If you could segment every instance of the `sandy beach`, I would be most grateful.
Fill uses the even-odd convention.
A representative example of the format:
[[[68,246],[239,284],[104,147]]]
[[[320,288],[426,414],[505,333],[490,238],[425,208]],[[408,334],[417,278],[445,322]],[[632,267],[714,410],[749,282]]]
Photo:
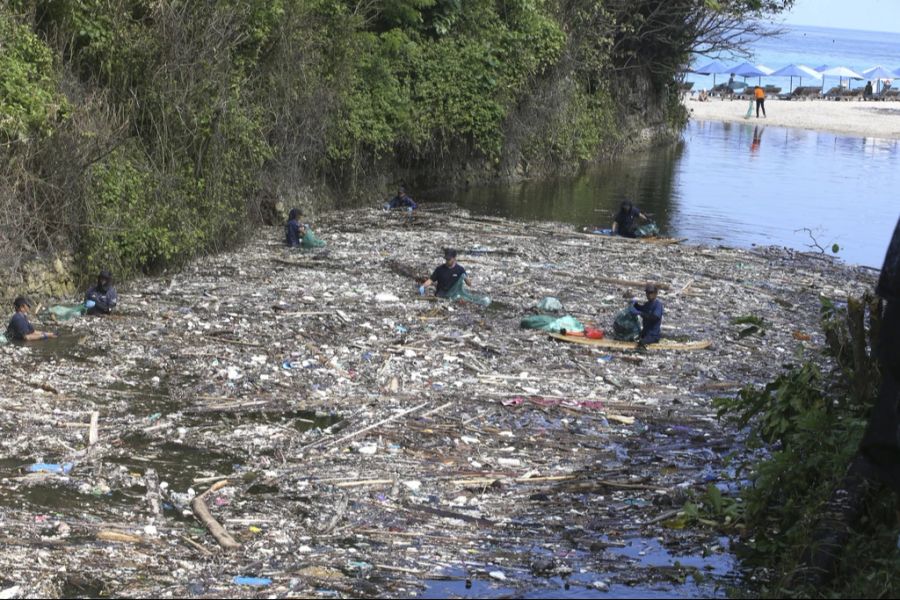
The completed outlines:
[[[891,139],[900,139],[900,102],[870,102],[848,101],[842,102],[818,100],[802,101],[782,101],[775,99],[767,99],[765,105],[768,118],[758,120],[772,126],[803,128],[857,136]],[[698,102],[695,97],[685,100],[685,105],[690,112],[691,118],[696,120],[745,121],[756,121],[755,106],[751,119],[745,119],[748,102],[743,100],[722,100],[715,98],[705,102]]]

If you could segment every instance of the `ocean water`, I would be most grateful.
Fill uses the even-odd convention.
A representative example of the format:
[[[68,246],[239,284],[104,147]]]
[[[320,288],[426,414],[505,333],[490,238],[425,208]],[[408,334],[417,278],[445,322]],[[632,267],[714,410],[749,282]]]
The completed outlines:
[[[812,68],[825,64],[832,66],[846,66],[858,72],[880,65],[892,71],[900,68],[900,33],[877,32],[805,26],[783,26],[784,35],[758,40],[749,49],[754,56],[749,62],[777,69],[790,64],[803,64]],[[714,77],[693,74],[689,74],[685,80],[695,82],[695,89],[712,87]],[[789,78],[779,77],[762,77],[762,83],[781,86],[786,90],[790,84]],[[726,56],[718,59],[728,66],[743,63],[745,58]],[[699,66],[711,61],[709,57],[697,57],[694,65]],[[825,77],[825,86],[837,85],[837,79]],[[715,76],[717,84],[728,80],[728,74]],[[852,81],[851,87],[866,84],[861,81]],[[803,85],[816,85],[820,83],[812,80]],[[752,77],[748,82],[757,83]],[[794,78],[795,88],[798,81]]]

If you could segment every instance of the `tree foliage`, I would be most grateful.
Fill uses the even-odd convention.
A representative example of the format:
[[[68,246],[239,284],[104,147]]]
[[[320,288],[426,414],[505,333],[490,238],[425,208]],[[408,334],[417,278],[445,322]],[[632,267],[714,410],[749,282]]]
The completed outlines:
[[[428,166],[478,165],[485,171],[507,169],[516,164],[565,166],[592,159],[621,141],[626,122],[674,120],[680,109],[667,90],[688,52],[734,45],[728,24],[753,33],[757,17],[783,9],[790,1],[729,0],[233,0],[188,2],[184,0],[9,0],[0,9],[0,137],[27,141],[0,149],[9,158],[0,172],[0,191],[10,207],[24,207],[1,233],[0,245],[11,254],[70,243],[91,270],[102,262],[125,273],[163,268],[197,252],[221,249],[240,240],[270,198],[290,197],[298,191],[323,180],[346,195],[379,170],[400,171]]]

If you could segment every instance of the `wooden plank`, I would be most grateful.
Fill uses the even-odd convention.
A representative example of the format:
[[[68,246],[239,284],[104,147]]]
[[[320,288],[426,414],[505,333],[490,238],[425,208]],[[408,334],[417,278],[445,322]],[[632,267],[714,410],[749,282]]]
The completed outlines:
[[[627,342],[615,340],[603,339],[592,339],[580,337],[565,336],[560,334],[550,333],[550,337],[560,341],[595,347],[617,350],[636,350],[639,345],[635,342]],[[705,340],[684,343],[667,340],[662,340],[660,343],[646,345],[646,349],[653,352],[660,351],[690,351],[707,349],[712,345],[711,341]]]

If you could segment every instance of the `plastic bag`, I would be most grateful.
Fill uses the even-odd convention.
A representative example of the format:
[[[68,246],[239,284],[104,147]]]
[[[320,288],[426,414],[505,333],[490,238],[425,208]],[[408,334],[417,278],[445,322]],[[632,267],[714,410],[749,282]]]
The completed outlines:
[[[564,310],[561,302],[557,298],[553,297],[544,297],[537,306],[538,309],[544,312],[561,312]]]
[[[4,333],[0,333],[0,345],[4,345],[8,343],[8,341]]]
[[[658,226],[654,223],[647,223],[647,224],[640,226],[635,229],[635,237],[639,238],[654,237],[659,236],[659,230]]]
[[[622,341],[635,341],[640,337],[641,325],[638,316],[631,313],[630,308],[625,308],[616,315],[613,325],[613,338]]]
[[[311,228],[307,227],[304,235],[301,241],[301,247],[305,249],[313,248],[317,248],[324,247],[326,244],[324,240],[318,239]]]
[[[583,324],[575,318],[568,315],[561,317],[557,317],[549,315],[532,315],[523,318],[520,323],[520,327],[524,329],[536,329],[555,333],[559,333],[564,330],[568,332],[582,332],[586,329]]]
[[[490,305],[491,301],[490,296],[471,293],[466,286],[464,277],[460,277],[447,293],[445,297],[451,300],[460,300],[470,302],[485,307]]]
[[[49,307],[48,311],[54,316],[57,321],[67,321],[71,319],[85,314],[86,308],[84,304],[78,304],[76,305],[58,305]]]

